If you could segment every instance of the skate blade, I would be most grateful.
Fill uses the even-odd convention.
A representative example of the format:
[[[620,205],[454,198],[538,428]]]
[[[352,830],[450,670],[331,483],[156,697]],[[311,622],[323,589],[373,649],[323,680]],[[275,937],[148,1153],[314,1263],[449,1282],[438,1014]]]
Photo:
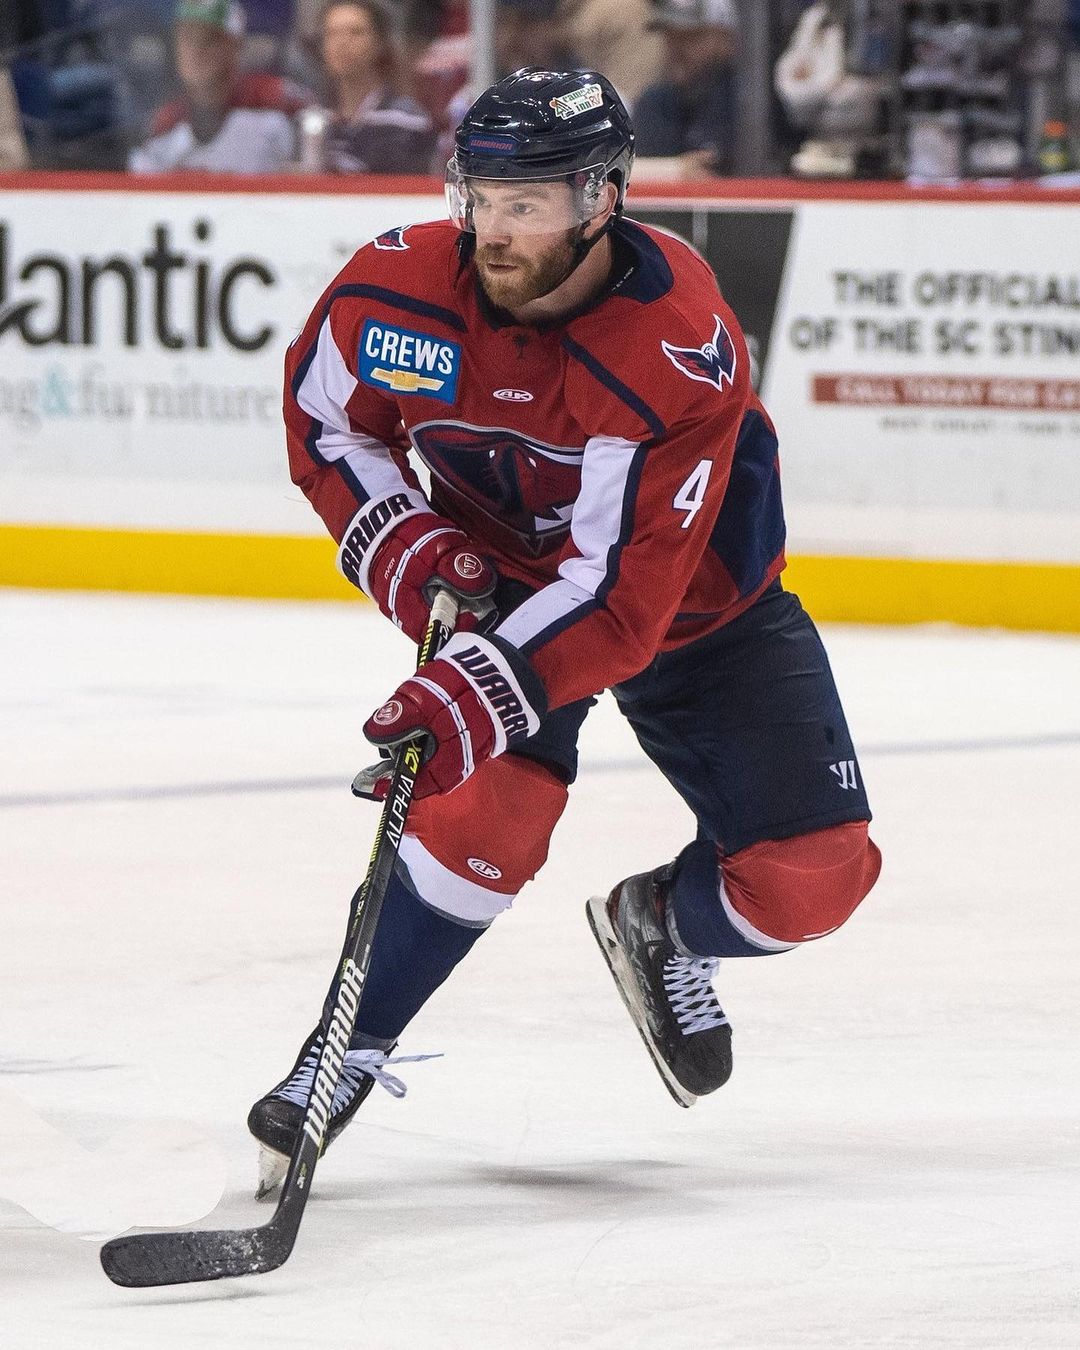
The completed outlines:
[[[255,1196],[256,1200],[261,1200],[267,1197],[282,1184],[287,1173],[290,1161],[289,1157],[260,1144],[258,1181]]]
[[[637,993],[637,983],[616,936],[607,910],[607,897],[593,896],[587,901],[586,910],[588,921],[629,1014],[668,1092],[681,1107],[688,1108],[697,1103],[698,1097],[683,1086],[675,1077],[654,1044],[649,1032],[646,1012]]]

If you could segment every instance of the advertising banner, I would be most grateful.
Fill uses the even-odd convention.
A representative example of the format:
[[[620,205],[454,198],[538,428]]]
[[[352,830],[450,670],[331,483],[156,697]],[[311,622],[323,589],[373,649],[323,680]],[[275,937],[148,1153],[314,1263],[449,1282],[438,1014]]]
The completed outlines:
[[[661,198],[647,194],[631,200],[631,214],[685,237],[707,257],[747,334],[757,384],[778,428],[792,552],[833,556],[1076,564],[1080,553],[1080,204],[1035,202]],[[280,412],[282,353],[329,281],[360,244],[397,225],[443,216],[436,192],[399,196],[285,191],[12,190],[0,202],[0,523],[316,536],[322,526],[287,477]]]
[[[871,205],[860,208],[858,230],[837,204],[818,203],[799,218],[778,329],[781,337],[764,391],[781,419],[793,418],[800,431],[784,460],[790,489],[805,507],[804,528],[817,529],[831,545],[845,537],[848,551],[948,557],[1080,561],[1080,253],[1077,248],[1080,207],[1030,206]]]
[[[288,478],[281,418],[281,375],[284,352],[328,283],[360,245],[394,225],[440,216],[443,202],[436,196],[413,197],[27,191],[6,194],[0,211],[0,520],[120,526],[221,529],[265,533],[321,533],[322,526]]]
[[[793,545],[811,553],[1080,562],[1080,252],[1080,205],[811,201],[785,209],[734,210],[723,204],[636,213],[692,240],[707,257],[748,335],[761,394],[778,428],[785,498],[789,503]]]

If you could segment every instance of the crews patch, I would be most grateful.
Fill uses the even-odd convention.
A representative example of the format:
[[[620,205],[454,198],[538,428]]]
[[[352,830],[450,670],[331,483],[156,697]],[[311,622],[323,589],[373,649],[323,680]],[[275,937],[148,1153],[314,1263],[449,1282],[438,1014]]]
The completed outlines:
[[[369,319],[362,330],[359,347],[359,378],[365,383],[384,392],[427,396],[451,404],[455,401],[461,363],[461,347],[458,343]]]
[[[731,337],[722,320],[714,314],[715,328],[712,339],[700,348],[686,348],[676,347],[663,340],[661,346],[665,354],[680,371],[691,379],[709,383],[722,391],[725,385],[732,386],[736,367],[736,350]]]

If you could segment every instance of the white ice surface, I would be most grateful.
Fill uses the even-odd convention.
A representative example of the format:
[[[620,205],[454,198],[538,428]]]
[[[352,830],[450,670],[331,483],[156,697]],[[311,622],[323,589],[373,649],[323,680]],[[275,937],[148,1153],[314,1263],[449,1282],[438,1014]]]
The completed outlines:
[[[1080,643],[1076,639],[932,630],[827,629],[827,640],[868,779],[885,866],[879,885],[844,930],[802,952],[722,965],[719,991],[736,1027],[736,1071],[727,1088],[685,1112],[668,1099],[625,1014],[582,916],[585,897],[672,855],[690,834],[689,815],[639,753],[608,699],[585,725],[582,772],[544,871],[412,1025],[402,1051],[444,1050],[446,1058],[405,1068],[407,1100],[376,1093],[321,1165],[294,1256],[276,1274],[141,1293],[113,1288],[98,1267],[97,1246],[29,1215],[93,1232],[109,1176],[143,1225],[187,1223],[216,1205],[207,1225],[248,1225],[270,1214],[251,1199],[256,1164],[243,1121],[250,1102],[281,1076],[316,1015],[340,943],[346,902],[365,865],[375,815],[347,792],[352,773],[368,759],[359,723],[410,666],[410,646],[365,607],[0,593],[0,1118],[0,1345],[6,1350],[372,1347],[376,1350],[708,1350],[712,1347],[1080,1346],[1077,771],[1080,766]],[[39,1142],[43,1128],[56,1132],[52,1186]]]

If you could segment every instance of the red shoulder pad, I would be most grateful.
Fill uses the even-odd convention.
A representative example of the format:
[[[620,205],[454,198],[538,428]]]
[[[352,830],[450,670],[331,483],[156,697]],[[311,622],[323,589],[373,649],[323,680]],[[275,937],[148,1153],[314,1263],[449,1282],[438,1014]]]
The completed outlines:
[[[363,272],[363,280],[409,296],[419,302],[437,308],[455,308],[454,283],[458,273],[457,230],[449,221],[433,221],[419,224],[394,227],[377,236],[359,250],[353,261]]]

